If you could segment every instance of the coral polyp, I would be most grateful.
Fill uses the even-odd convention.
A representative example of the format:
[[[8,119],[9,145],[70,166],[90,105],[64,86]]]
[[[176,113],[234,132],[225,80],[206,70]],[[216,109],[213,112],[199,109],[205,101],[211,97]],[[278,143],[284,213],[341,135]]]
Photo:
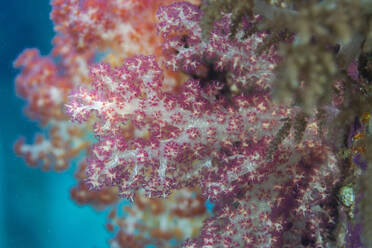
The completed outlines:
[[[16,81],[17,94],[27,101],[26,114],[41,123],[47,132],[29,145],[22,139],[15,144],[15,151],[31,165],[40,165],[45,169],[65,170],[74,160],[81,160],[76,174],[78,185],[71,190],[71,196],[79,204],[88,204],[98,209],[112,208],[106,228],[117,235],[110,242],[111,247],[144,247],[151,244],[160,247],[259,247],[369,247],[368,224],[362,216],[369,211],[368,204],[371,144],[369,117],[372,100],[370,81],[370,28],[372,9],[368,1],[256,1],[208,0],[204,1],[96,0],[53,0],[51,17],[57,31],[51,55],[42,57],[36,49],[25,50],[13,64],[22,70]],[[133,205],[123,207],[125,214],[119,214],[115,208],[126,199]],[[214,203],[213,211],[205,207],[207,200]]]

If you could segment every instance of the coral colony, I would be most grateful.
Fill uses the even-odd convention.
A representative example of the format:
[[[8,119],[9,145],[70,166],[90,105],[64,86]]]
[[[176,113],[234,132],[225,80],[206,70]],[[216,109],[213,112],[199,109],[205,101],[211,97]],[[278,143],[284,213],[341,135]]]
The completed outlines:
[[[26,49],[13,64],[22,70],[16,79],[16,92],[27,101],[26,115],[39,122],[47,134],[37,136],[33,144],[28,144],[22,139],[15,144],[15,151],[32,166],[40,166],[45,170],[63,171],[78,160],[77,186],[71,190],[71,196],[79,204],[89,204],[98,209],[111,208],[106,229],[116,235],[109,241],[110,247],[144,247],[150,244],[156,247],[246,247],[251,248],[290,247],[372,247],[371,168],[368,164],[372,159],[372,139],[370,135],[370,112],[372,108],[372,1],[334,0],[295,1],[285,0],[192,0],[185,2],[169,0],[53,0],[51,17],[57,32],[50,55],[42,57],[36,49]],[[128,198],[133,204],[124,206],[124,215],[117,214],[118,203]],[[205,205],[208,200],[214,204],[210,214]]]

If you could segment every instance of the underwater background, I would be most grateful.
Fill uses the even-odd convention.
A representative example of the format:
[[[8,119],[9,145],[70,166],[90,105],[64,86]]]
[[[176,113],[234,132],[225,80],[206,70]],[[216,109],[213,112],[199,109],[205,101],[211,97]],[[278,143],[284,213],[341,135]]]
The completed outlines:
[[[60,13],[67,22],[67,40],[59,37],[57,46],[65,64],[57,64],[57,71],[48,83],[57,82],[66,75],[76,86],[85,82],[88,74],[85,65],[103,60],[110,63],[109,67],[93,67],[93,73],[103,73],[105,84],[111,86],[112,69],[125,57],[122,76],[134,76],[138,85],[125,80],[116,82],[119,97],[130,86],[135,86],[127,92],[139,97],[133,99],[153,103],[150,94],[156,93],[155,103],[161,103],[160,107],[167,107],[168,97],[158,97],[167,90],[160,88],[163,74],[153,56],[139,56],[134,60],[126,56],[143,53],[142,47],[160,50],[160,45],[173,44],[164,58],[172,66],[186,68],[191,78],[183,82],[181,75],[170,92],[180,101],[178,106],[187,121],[179,126],[181,133],[173,132],[172,116],[164,116],[166,126],[153,127],[152,118],[146,119],[148,133],[119,122],[126,112],[114,117],[104,104],[100,110],[109,117],[106,138],[100,132],[101,115],[94,120],[98,130],[82,132],[90,145],[97,144],[92,138],[93,133],[105,143],[89,147],[98,153],[110,148],[112,135],[125,152],[119,155],[109,150],[109,156],[135,161],[135,167],[113,167],[105,159],[104,165],[108,170],[101,171],[94,162],[102,162],[98,155],[88,156],[88,167],[94,171],[78,180],[88,179],[92,186],[115,186],[125,197],[125,186],[129,181],[131,190],[136,190],[137,179],[155,187],[145,187],[146,194],[166,197],[167,193],[185,182],[194,184],[193,174],[203,196],[198,199],[196,194],[186,194],[191,201],[174,199],[181,207],[165,203],[179,219],[173,222],[165,215],[157,215],[158,209],[138,200],[139,210],[150,211],[152,215],[140,214],[150,222],[149,229],[156,240],[141,240],[145,244],[162,239],[159,245],[169,241],[164,232],[168,223],[180,225],[173,230],[181,238],[182,232],[201,236],[185,243],[216,247],[225,242],[231,243],[231,247],[304,247],[372,247],[370,197],[372,190],[370,182],[372,171],[363,157],[372,162],[372,147],[370,110],[372,106],[372,28],[372,1],[330,1],[316,1],[309,5],[302,3],[277,8],[274,3],[255,6],[270,30],[281,24],[284,30],[263,39],[266,33],[255,29],[258,17],[240,20],[228,14],[219,19],[223,6],[214,3],[225,3],[230,13],[241,13],[230,9],[230,0],[208,1],[191,0],[199,3],[175,3],[159,8],[154,3],[164,4],[175,0],[125,0],[127,4],[115,9],[116,0],[55,0],[53,19],[58,29],[65,26],[58,21]],[[0,12],[0,248],[87,247],[106,248],[114,230],[120,225],[120,235],[112,243],[114,248],[119,243],[134,247],[128,240],[141,241],[137,230],[133,229],[134,219],[141,224],[141,220],[111,211],[107,227],[107,211],[97,211],[91,206],[78,207],[70,198],[69,189],[77,184],[73,175],[78,167],[74,162],[62,173],[31,169],[13,152],[15,141],[24,136],[26,145],[33,141],[36,133],[48,136],[53,130],[28,119],[22,111],[26,103],[15,94],[14,79],[19,72],[11,65],[19,54],[23,54],[17,63],[32,70],[23,69],[25,85],[20,94],[35,96],[36,114],[51,112],[46,117],[58,117],[64,105],[75,122],[83,118],[82,101],[91,97],[80,90],[30,87],[27,83],[40,80],[31,73],[35,67],[37,76],[48,74],[50,67],[41,58],[52,49],[51,41],[55,34],[49,17],[51,0],[27,1],[2,2]],[[66,146],[43,144],[36,151],[43,158],[60,162],[58,153],[73,151],[74,132],[67,135],[65,125],[57,126],[61,132],[52,140],[67,136]],[[152,149],[153,143],[146,144],[151,151],[162,152],[150,156],[151,164],[147,153],[134,147],[137,136],[146,139],[151,136],[164,145]],[[215,200],[214,205],[207,202],[208,211],[216,206],[212,215],[201,229],[186,228],[185,219],[196,216],[195,226],[208,214],[203,206],[205,198]],[[169,156],[175,168],[183,166],[188,170],[177,179],[171,171],[175,184],[163,184]],[[271,83],[278,88],[276,97],[294,100],[293,109],[271,103]],[[102,86],[93,76],[94,96],[116,97],[115,91]],[[142,111],[143,106],[123,98],[131,117],[137,107],[144,115],[153,114],[153,109]],[[253,13],[249,1],[234,0],[234,7]],[[55,101],[55,109],[47,107],[43,88]],[[122,46],[128,37],[131,42],[141,40],[138,53],[132,46]],[[286,17],[276,23],[270,11],[285,12]],[[17,151],[27,159],[30,154],[20,141]],[[203,40],[201,31],[209,33],[211,28],[216,29],[212,39]],[[176,31],[191,20],[192,25],[188,25],[187,36]],[[57,152],[49,157],[40,150],[57,147]],[[164,41],[154,42],[156,26]],[[135,31],[128,36],[126,22],[132,23]],[[143,178],[138,176],[137,161],[145,171]],[[231,40],[230,35],[244,36],[251,33],[247,38]],[[157,76],[147,81],[149,68]],[[177,146],[185,136],[189,139],[185,146]],[[187,136],[189,124],[199,121]],[[119,137],[109,128],[118,125]],[[219,52],[225,42],[230,52]],[[138,95],[135,89],[142,84],[146,86]],[[131,146],[123,147],[121,141],[128,139]],[[250,76],[242,81],[233,81],[243,75]],[[191,141],[198,135],[201,146]],[[179,42],[171,43],[174,31]],[[136,61],[142,66],[138,69],[130,64]],[[169,115],[175,109],[160,109]],[[63,102],[59,96],[60,92],[67,93]],[[315,17],[302,10],[309,7]],[[196,56],[196,60],[188,60],[189,53]],[[128,180],[120,180],[127,175],[135,175]],[[39,48],[42,57],[36,51],[25,48]],[[65,13],[72,6],[79,10]],[[191,103],[201,106],[192,111]],[[313,35],[312,30],[327,30]],[[238,34],[236,28],[240,21],[242,26]],[[292,15],[292,6],[300,15]],[[287,26],[297,37],[287,33]],[[259,129],[243,124],[250,122]],[[137,11],[130,3],[139,4]],[[219,61],[224,71],[218,72]],[[265,118],[253,118],[257,113]],[[217,129],[217,135],[207,131]],[[124,219],[131,225],[121,224]],[[92,18],[85,18],[96,11]],[[64,87],[64,79],[58,85]],[[181,88],[185,94],[178,94]]]
[[[76,168],[73,166],[63,173],[51,172],[46,173],[38,169],[32,169],[27,166],[22,158],[16,156],[13,150],[14,143],[19,137],[25,136],[28,143],[32,141],[36,132],[41,132],[38,124],[29,120],[22,112],[25,102],[15,95],[14,80],[18,71],[13,68],[12,64],[16,57],[26,48],[38,47],[43,55],[48,54],[52,48],[51,41],[54,35],[52,22],[49,17],[51,8],[48,0],[16,0],[14,1],[1,1],[0,16],[0,121],[0,248],[42,248],[46,247],[61,248],[69,247],[96,248],[107,247],[110,235],[105,229],[106,212],[98,212],[88,206],[82,207],[77,206],[70,198],[69,189],[75,184],[73,174]]]

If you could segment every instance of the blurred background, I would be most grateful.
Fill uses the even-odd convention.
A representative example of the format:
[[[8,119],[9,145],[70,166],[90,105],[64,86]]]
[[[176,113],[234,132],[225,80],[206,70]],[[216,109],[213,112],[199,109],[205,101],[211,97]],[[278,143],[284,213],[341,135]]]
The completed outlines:
[[[25,102],[15,95],[14,80],[18,72],[12,66],[13,60],[26,48],[39,48],[42,55],[48,54],[51,49],[51,41],[54,35],[52,23],[49,18],[51,8],[48,0],[16,0],[12,1],[2,1],[0,9],[0,122],[0,248],[42,248],[46,247],[61,248],[71,247],[90,248],[101,248],[108,246],[107,242],[111,235],[105,230],[106,213],[97,211],[89,207],[79,207],[70,200],[69,190],[75,183],[73,178],[74,166],[62,173],[52,172],[45,172],[27,167],[23,160],[15,155],[12,148],[15,141],[22,136],[26,137],[27,142],[32,142],[34,136],[40,129],[37,123],[29,120],[24,116],[22,110]]]

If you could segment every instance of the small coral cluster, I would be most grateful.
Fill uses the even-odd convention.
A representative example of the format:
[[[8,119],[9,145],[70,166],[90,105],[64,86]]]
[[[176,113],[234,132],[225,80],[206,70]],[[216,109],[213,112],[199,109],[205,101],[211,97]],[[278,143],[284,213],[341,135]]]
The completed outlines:
[[[370,98],[369,78],[372,68],[367,49],[369,33],[366,22],[371,18],[366,2],[304,1],[202,1],[143,1],[55,0],[51,16],[56,26],[55,47],[50,57],[41,57],[36,50],[27,50],[15,61],[15,66],[23,68],[16,80],[17,93],[29,102],[27,112],[31,118],[36,119],[49,131],[49,138],[37,138],[35,144],[27,146],[22,139],[14,148],[32,164],[43,163],[44,168],[66,169],[80,151],[87,151],[76,174],[79,184],[71,190],[72,198],[80,204],[89,204],[99,209],[118,204],[122,198],[130,199],[134,205],[123,208],[127,214],[118,215],[114,209],[109,217],[108,230],[118,232],[110,243],[112,247],[142,247],[151,244],[161,247],[175,246],[182,242],[184,247],[361,247],[369,241],[360,234],[368,231],[368,220],[361,221],[363,214],[369,212],[364,196],[370,191],[368,185],[369,114]],[[214,203],[213,216],[209,217],[204,205],[207,199]],[[356,14],[356,9],[367,9],[360,18]]]
[[[137,247],[143,247],[150,244],[160,247],[171,247],[187,238],[198,236],[204,220],[209,216],[205,206],[205,202],[196,188],[192,189],[184,189],[175,191],[166,199],[154,198],[156,199],[150,199],[144,196],[143,192],[139,191],[136,195],[133,206],[124,206],[123,211],[127,214],[120,218],[116,210],[112,211],[109,215],[109,222],[107,225],[108,231],[113,231],[117,225],[119,229],[114,240],[110,241],[111,247],[126,247],[130,248]]]

